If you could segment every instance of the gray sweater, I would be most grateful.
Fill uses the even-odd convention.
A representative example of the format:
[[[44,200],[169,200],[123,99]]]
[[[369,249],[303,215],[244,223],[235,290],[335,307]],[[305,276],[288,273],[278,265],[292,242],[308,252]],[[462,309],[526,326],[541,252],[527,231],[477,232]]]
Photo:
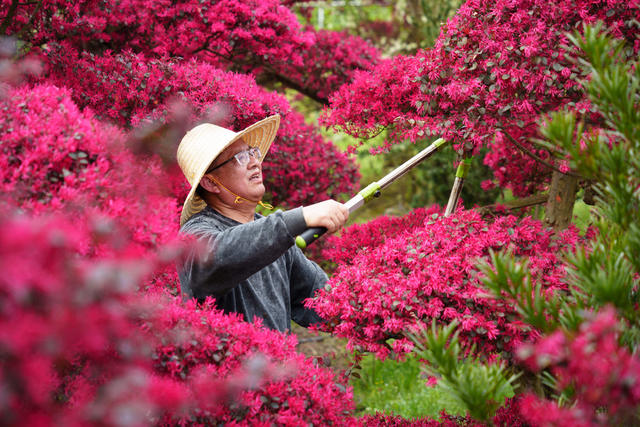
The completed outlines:
[[[266,327],[284,332],[291,328],[290,319],[305,327],[323,321],[315,312],[303,306],[303,301],[311,296],[327,281],[327,276],[317,264],[307,259],[299,248],[294,245],[294,238],[307,228],[301,208],[283,212],[278,211],[266,217],[256,214],[254,221],[244,224],[224,216],[208,206],[204,210],[191,217],[181,228],[181,233],[195,235],[206,247],[199,255],[193,249],[179,269],[179,276],[183,295],[202,301],[209,296],[215,296],[217,307],[227,312],[242,313],[250,323],[257,317],[262,318]]]

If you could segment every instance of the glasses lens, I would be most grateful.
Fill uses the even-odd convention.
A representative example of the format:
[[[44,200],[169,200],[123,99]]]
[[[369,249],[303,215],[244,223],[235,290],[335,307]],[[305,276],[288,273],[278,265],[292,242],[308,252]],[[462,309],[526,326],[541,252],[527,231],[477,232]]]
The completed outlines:
[[[249,155],[247,150],[237,153],[235,156],[236,159],[241,166],[245,166],[248,164],[249,160]]]
[[[258,147],[254,147],[247,150],[239,152],[235,156],[236,159],[241,166],[246,166],[249,162],[251,156],[259,160],[261,157],[261,153]]]

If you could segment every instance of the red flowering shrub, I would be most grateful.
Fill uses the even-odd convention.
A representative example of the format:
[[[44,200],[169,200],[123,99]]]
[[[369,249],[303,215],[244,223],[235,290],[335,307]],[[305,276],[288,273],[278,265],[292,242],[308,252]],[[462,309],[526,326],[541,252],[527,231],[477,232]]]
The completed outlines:
[[[350,392],[331,372],[296,352],[296,338],[271,331],[208,307],[196,309],[195,303],[183,304],[180,299],[153,292],[141,295],[137,289],[160,263],[149,251],[142,257],[132,257],[127,248],[127,235],[117,228],[105,229],[104,224],[91,220],[41,216],[35,220],[27,216],[11,217],[5,206],[0,224],[0,266],[4,273],[0,283],[0,376],[3,386],[0,416],[3,425],[25,424],[46,424],[83,425],[101,423],[120,425],[126,416],[128,425],[236,422],[249,425],[256,420],[284,425],[331,422],[340,425],[345,423],[353,406]],[[108,232],[119,245],[108,255],[78,257],[87,241],[103,239]]]
[[[110,257],[101,255],[99,259],[78,256],[88,239],[103,239],[105,233],[117,233],[116,229],[106,230],[103,225],[92,227],[84,221],[58,217],[34,219],[25,216],[13,217],[4,206],[0,222],[0,263],[3,273],[0,283],[0,371],[3,398],[0,402],[0,422],[4,425],[84,425],[101,422],[115,426],[124,416],[136,425],[142,424],[148,412],[155,412],[154,387],[145,373],[150,367],[149,353],[142,332],[135,324],[135,319],[148,308],[140,304],[135,290],[138,284],[150,271],[152,260],[134,260],[124,254]]]
[[[605,309],[580,326],[580,330],[573,334],[568,334],[560,330],[540,339],[536,343],[524,345],[518,350],[518,354],[528,368],[536,372],[545,369],[549,370],[557,380],[556,387],[558,391],[569,390],[576,403],[570,407],[559,407],[557,402],[544,400],[532,395],[525,396],[521,403],[521,411],[524,417],[533,424],[594,426],[599,425],[627,425],[635,420],[640,403],[640,359],[618,344],[618,337],[621,326],[617,320],[615,310],[610,307]]]
[[[92,1],[71,2],[58,0],[49,0],[36,5],[20,4],[9,24],[10,35],[27,26],[32,31],[23,35],[35,45],[43,45],[55,41],[66,40],[78,49],[96,53],[108,50],[116,52],[130,50],[156,57],[180,57],[186,59],[197,58],[222,69],[256,75],[263,81],[274,81],[297,90],[323,103],[327,101],[328,95],[350,80],[355,70],[373,68],[379,57],[378,51],[363,39],[336,32],[302,29],[295,14],[277,0],[255,1],[221,0],[204,3],[192,0],[150,2],[146,0]],[[10,0],[0,3],[2,11],[9,10]]]
[[[64,208],[72,209],[75,216],[96,215],[107,218],[119,218],[136,244],[136,253],[174,240],[177,229],[178,210],[175,198],[169,197],[164,190],[168,184],[158,160],[135,157],[124,148],[124,134],[118,128],[100,123],[89,111],[81,111],[70,98],[68,91],[53,86],[44,85],[32,87],[25,86],[13,90],[0,104],[0,139],[4,142],[0,148],[0,184],[2,191],[24,210],[36,213],[55,211]],[[97,242],[86,242],[86,250],[100,250]],[[128,248],[134,251],[134,244]]]
[[[212,56],[216,62],[222,60],[213,54],[217,53],[223,57],[238,55],[248,61],[251,57],[292,55],[292,61],[300,63],[299,50],[312,43],[313,38],[301,32],[296,17],[276,0],[243,2],[235,0],[223,0],[204,4],[190,0],[174,2],[149,2],[138,0],[121,0],[114,2],[99,0],[84,0],[72,3],[65,0],[47,0],[38,5],[22,4],[17,7],[8,23],[9,34],[16,33],[26,26],[33,32],[23,35],[35,45],[66,39],[86,50],[120,50],[127,48],[162,55],[189,57],[197,54]],[[10,10],[11,0],[2,1],[2,10]]]
[[[614,37],[625,39],[628,44],[627,57],[640,50],[635,23],[640,16],[638,1],[617,0],[609,1],[580,0],[575,2],[536,0],[468,0],[443,27],[433,49],[422,51],[411,57],[400,56],[380,63],[374,71],[359,73],[352,83],[344,86],[333,96],[325,123],[341,128],[354,135],[365,136],[378,132],[381,127],[391,129],[391,142],[421,139],[430,135],[439,136],[476,151],[483,146],[491,146],[484,162],[492,168],[501,187],[510,186],[516,194],[524,194],[536,188],[544,177],[539,165],[520,151],[505,134],[509,135],[542,158],[549,158],[549,152],[532,146],[527,140],[537,135],[537,124],[540,114],[568,106],[585,115],[590,108],[578,81],[585,76],[576,63],[571,61],[564,46],[569,44],[566,33],[601,19]]]
[[[151,332],[158,344],[154,353],[154,367],[156,372],[189,385],[192,409],[185,414],[173,413],[166,414],[164,420],[168,424],[191,422],[210,424],[227,423],[239,420],[244,425],[255,421],[268,424],[275,423],[279,425],[322,424],[342,425],[346,422],[353,407],[351,391],[341,384],[330,370],[315,365],[313,361],[296,352],[296,337],[281,334],[241,321],[237,315],[227,315],[209,306],[196,308],[195,303],[162,303],[163,297],[154,297],[166,307],[155,319],[145,322],[145,328]]]
[[[423,225],[427,217],[441,212],[441,207],[433,205],[427,208],[418,208],[411,211],[406,215],[400,217],[392,216],[382,216],[363,224],[354,224],[342,230],[339,236],[333,235],[326,236],[327,244],[322,253],[322,257],[329,260],[339,260],[339,266],[351,265],[357,254],[370,248],[383,245],[386,241]],[[367,242],[367,247],[362,246],[363,242]]]
[[[192,122],[199,117],[239,130],[268,115],[278,113],[282,115],[281,126],[276,139],[264,163],[265,177],[272,203],[292,207],[311,203],[352,192],[359,177],[355,162],[337,149],[331,142],[326,140],[312,127],[304,123],[302,115],[292,110],[283,96],[263,90],[251,77],[225,72],[205,63],[193,60],[179,63],[152,59],[132,54],[96,56],[91,54],[71,55],[68,48],[48,50],[46,61],[50,66],[48,81],[71,88],[74,99],[80,106],[89,106],[101,116],[115,121],[124,126],[139,125],[149,118],[165,119],[177,96],[194,108],[194,115],[188,118]],[[187,189],[180,186],[178,196],[180,201],[186,195]],[[182,183],[185,179],[176,179]]]
[[[455,319],[460,322],[461,342],[468,347],[474,343],[483,354],[502,352],[507,359],[520,342],[531,338],[533,332],[530,327],[521,322],[511,305],[487,298],[474,267],[480,258],[487,258],[490,250],[508,249],[518,256],[528,256],[533,277],[540,283],[544,293],[565,289],[564,269],[556,253],[574,247],[578,238],[576,229],[572,228],[556,236],[540,222],[529,218],[519,219],[513,216],[500,217],[493,221],[484,220],[477,212],[461,210],[447,218],[433,210],[416,210],[405,220],[376,219],[367,224],[347,229],[341,239],[334,240],[335,248],[329,251],[338,266],[328,285],[308,304],[329,321],[325,329],[335,334],[349,339],[348,346],[374,352],[383,359],[392,351],[399,356],[413,349],[413,344],[403,335],[406,331],[431,323],[432,318],[447,324]],[[389,338],[397,338],[391,345]]]

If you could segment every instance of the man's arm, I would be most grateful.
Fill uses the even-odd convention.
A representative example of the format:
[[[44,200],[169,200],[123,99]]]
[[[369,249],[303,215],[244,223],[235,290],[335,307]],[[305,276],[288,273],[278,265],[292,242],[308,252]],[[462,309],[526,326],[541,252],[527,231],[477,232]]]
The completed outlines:
[[[305,207],[283,212],[277,212],[264,218],[223,230],[212,229],[204,217],[184,225],[182,232],[196,235],[206,248],[199,258],[194,252],[187,259],[180,272],[180,280],[183,292],[188,296],[202,299],[210,295],[221,295],[274,261],[293,245],[296,236],[303,232],[307,227],[326,227],[332,233],[344,225],[348,217],[348,210],[340,203],[333,200],[328,200]]]
[[[221,295],[274,261],[292,246],[296,235],[302,232],[306,227],[301,208],[283,212],[277,212],[269,216],[224,230],[213,230],[205,218],[186,224],[182,231],[197,236],[204,246],[204,250],[200,251],[200,256],[194,252],[188,257],[180,273],[183,290],[189,295],[200,299],[210,295]]]

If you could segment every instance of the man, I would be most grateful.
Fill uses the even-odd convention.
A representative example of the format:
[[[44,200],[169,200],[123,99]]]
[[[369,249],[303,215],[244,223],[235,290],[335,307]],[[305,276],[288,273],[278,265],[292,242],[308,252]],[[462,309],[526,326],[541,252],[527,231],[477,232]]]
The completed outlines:
[[[280,121],[279,115],[273,115],[237,133],[212,124],[202,124],[189,131],[180,143],[177,155],[180,166],[192,187],[183,207],[181,218],[181,232],[196,236],[206,248],[203,254],[193,251],[180,268],[179,275],[183,294],[201,301],[210,295],[215,297],[217,306],[227,312],[241,313],[252,323],[256,317],[262,318],[268,328],[284,331],[290,329],[290,319],[305,327],[322,320],[315,312],[303,306],[303,301],[311,296],[327,281],[327,276],[318,265],[307,259],[294,244],[295,237],[309,227],[324,227],[333,233],[344,225],[348,217],[348,211],[341,203],[331,200],[287,211],[278,211],[265,217],[254,212],[258,204],[269,207],[261,201],[265,191],[262,175],[261,163],[275,137]]]

